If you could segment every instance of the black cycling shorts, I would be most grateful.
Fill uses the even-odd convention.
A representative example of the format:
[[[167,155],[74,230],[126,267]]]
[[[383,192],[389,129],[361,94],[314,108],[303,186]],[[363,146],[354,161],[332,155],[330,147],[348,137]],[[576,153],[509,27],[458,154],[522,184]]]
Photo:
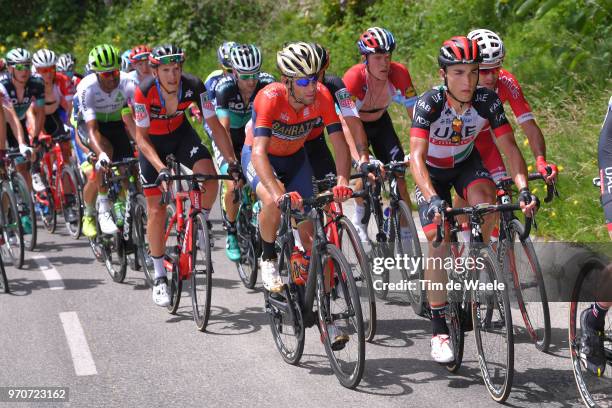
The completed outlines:
[[[98,128],[101,135],[109,141],[113,148],[113,154],[111,158],[112,161],[118,161],[124,158],[134,157],[134,151],[131,144],[130,139],[123,121],[114,121],[110,122],[98,122]],[[79,121],[76,131],[81,143],[90,150],[92,150],[89,141],[89,135],[86,123],[82,121]]]
[[[450,168],[438,168],[427,165],[430,178],[437,195],[443,200],[452,205],[451,188],[454,188],[459,196],[467,201],[467,191],[470,186],[482,182],[494,184],[490,174],[484,166],[476,149],[475,149],[466,160],[460,163],[456,167]],[[437,226],[427,219],[428,204],[418,187],[416,187],[415,192],[421,225],[424,231],[431,230]]]
[[[398,137],[394,129],[389,113],[385,112],[378,120],[370,122],[363,122],[364,129],[367,136],[368,143],[372,148],[374,154],[377,159],[386,164],[392,161],[404,161],[404,152]]]
[[[184,121],[179,127],[170,133],[165,135],[149,135],[151,141],[162,162],[166,163],[166,157],[172,153],[178,162],[191,169],[197,161],[204,159],[211,159],[210,153],[204,145],[196,132],[191,126],[188,121]],[[159,195],[162,193],[155,184],[158,174],[154,166],[147,160],[142,152],[139,153],[139,161],[142,183],[145,195]]]
[[[315,180],[320,180],[324,178],[328,175],[336,175],[336,168],[334,159],[327,145],[324,135],[322,133],[318,138],[305,142],[305,148],[314,176]]]
[[[69,133],[64,126],[64,124],[60,115],[60,110],[58,109],[53,113],[45,115],[44,128],[44,133],[45,133],[53,137],[55,137],[68,134]]]

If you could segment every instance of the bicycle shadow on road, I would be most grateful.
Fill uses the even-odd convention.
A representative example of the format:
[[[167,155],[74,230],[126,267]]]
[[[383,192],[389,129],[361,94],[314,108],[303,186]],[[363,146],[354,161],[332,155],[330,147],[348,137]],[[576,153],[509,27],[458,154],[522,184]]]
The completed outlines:
[[[268,321],[265,313],[261,307],[249,307],[236,311],[232,311],[228,308],[217,306],[211,306],[211,314],[206,328],[205,333],[212,335],[226,336],[231,335],[244,335],[258,332]],[[193,321],[193,315],[190,297],[182,298],[181,303],[186,302],[184,306],[180,306],[176,314],[169,317],[165,323],[179,323],[183,321]]]
[[[399,319],[376,320],[376,333],[373,340],[370,344],[383,347],[396,348],[410,347],[415,344],[415,340],[428,339],[431,337],[431,323],[427,320],[420,318],[408,318]]]
[[[553,327],[551,330],[551,340],[548,351],[544,354],[546,354],[560,358],[570,359],[569,358],[568,328],[563,328]],[[514,339],[515,345],[520,344],[532,344],[531,338],[527,331],[524,327],[517,327],[515,324],[514,329]],[[533,352],[540,352],[535,347],[533,344]]]
[[[37,290],[49,290],[49,284],[47,280],[35,280],[23,278],[18,278],[16,279],[9,279],[9,286],[10,290],[9,295],[16,296],[26,296]],[[102,285],[106,284],[106,281],[102,279],[63,279],[64,289],[61,290],[83,290],[92,289]]]

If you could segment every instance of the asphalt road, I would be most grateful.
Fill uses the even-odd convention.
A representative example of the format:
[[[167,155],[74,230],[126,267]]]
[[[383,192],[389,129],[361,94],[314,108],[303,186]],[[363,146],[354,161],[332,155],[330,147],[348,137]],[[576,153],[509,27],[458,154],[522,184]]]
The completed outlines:
[[[488,395],[481,379],[473,335],[468,333],[463,368],[456,374],[449,374],[446,369],[429,360],[430,323],[412,313],[411,307],[383,301],[378,302],[378,335],[366,348],[367,362],[362,382],[356,390],[348,390],[339,385],[329,365],[316,328],[308,329],[305,352],[300,366],[291,366],[283,362],[275,347],[263,305],[263,295],[260,289],[251,291],[243,287],[232,264],[226,260],[223,249],[224,237],[218,215],[213,215],[216,244],[213,255],[215,269],[212,314],[207,333],[198,332],[192,319],[191,303],[187,293],[176,316],[153,304],[141,272],[130,271],[123,285],[112,282],[103,265],[95,260],[85,238],[74,242],[61,227],[57,234],[40,233],[38,250],[28,254],[25,269],[6,268],[12,293],[0,295],[0,386],[31,387],[69,387],[69,403],[38,403],[43,406],[105,407],[112,406],[180,407],[341,406],[393,407],[420,406],[452,406],[489,407],[495,405]],[[547,355],[539,352],[521,336],[516,337],[514,386],[507,403],[516,407],[564,407],[580,405],[569,358],[567,339],[567,307],[564,303],[551,304],[553,320],[551,352]]]

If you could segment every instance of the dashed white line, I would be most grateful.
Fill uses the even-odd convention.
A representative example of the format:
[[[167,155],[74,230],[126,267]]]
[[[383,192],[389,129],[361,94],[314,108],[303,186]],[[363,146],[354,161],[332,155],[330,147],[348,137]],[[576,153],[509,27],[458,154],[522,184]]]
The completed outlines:
[[[65,288],[63,281],[61,276],[57,270],[44,255],[33,255],[32,258],[36,263],[48,282],[49,286],[51,290],[60,290]]]
[[[79,320],[77,313],[73,311],[74,312],[63,312],[59,314],[63,326],[67,341],[71,354],[75,370],[77,376],[81,376],[94,375],[98,374],[96,367],[82,327]]]

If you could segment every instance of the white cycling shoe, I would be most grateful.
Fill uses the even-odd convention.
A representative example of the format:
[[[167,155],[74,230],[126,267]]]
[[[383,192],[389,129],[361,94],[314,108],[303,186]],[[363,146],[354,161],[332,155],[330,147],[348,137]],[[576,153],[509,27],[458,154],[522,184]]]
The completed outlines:
[[[31,179],[32,177],[32,188],[37,192],[41,192],[46,190],[46,187],[39,173],[33,173]]]
[[[275,292],[276,293],[281,291],[283,287],[283,283],[278,272],[277,267],[276,260],[261,260],[260,266],[261,268],[261,272],[262,282],[265,289],[271,292]]]
[[[454,361],[454,354],[451,348],[450,338],[449,335],[443,334],[438,334],[440,335],[433,336],[431,340],[431,355],[432,359],[438,363],[445,364],[450,363]]]
[[[118,229],[115,223],[109,210],[98,215],[98,220],[102,233],[107,235],[111,235],[117,233]]]
[[[167,307],[170,303],[170,297],[168,291],[167,282],[167,278],[163,277],[165,278],[160,278],[155,280],[154,285],[152,292],[152,296],[153,302],[157,305],[161,307]]]

